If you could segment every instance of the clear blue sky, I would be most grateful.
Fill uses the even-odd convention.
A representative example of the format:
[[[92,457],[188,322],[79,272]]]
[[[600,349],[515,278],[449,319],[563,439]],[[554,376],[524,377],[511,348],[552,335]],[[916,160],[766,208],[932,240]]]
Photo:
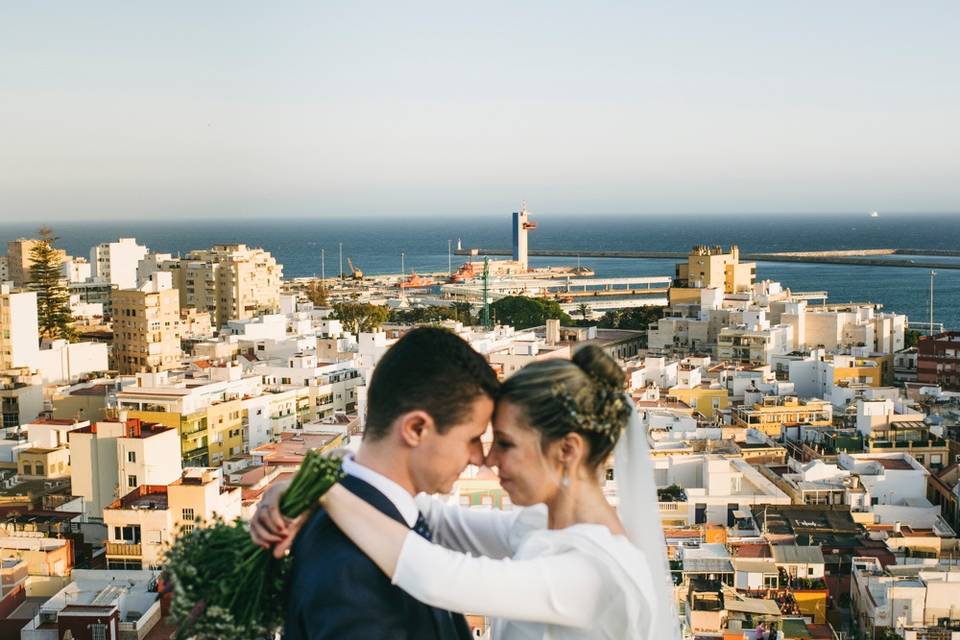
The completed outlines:
[[[557,213],[960,211],[960,2],[561,2],[557,1],[419,2],[124,2],[0,2],[0,219],[150,216],[503,213],[525,198],[533,211]]]

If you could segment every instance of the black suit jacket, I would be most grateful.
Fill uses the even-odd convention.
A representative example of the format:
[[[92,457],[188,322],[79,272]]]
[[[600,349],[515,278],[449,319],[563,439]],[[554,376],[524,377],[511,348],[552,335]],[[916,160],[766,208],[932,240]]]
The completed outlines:
[[[341,532],[323,510],[318,510],[298,534],[292,549],[294,559],[292,572],[288,587],[290,591],[284,635],[285,640],[343,640],[347,639],[380,640],[468,640],[471,636],[463,616],[434,608],[419,602],[391,583],[389,578]],[[406,524],[393,503],[373,486],[353,476],[346,476],[341,482],[343,486],[391,518]]]

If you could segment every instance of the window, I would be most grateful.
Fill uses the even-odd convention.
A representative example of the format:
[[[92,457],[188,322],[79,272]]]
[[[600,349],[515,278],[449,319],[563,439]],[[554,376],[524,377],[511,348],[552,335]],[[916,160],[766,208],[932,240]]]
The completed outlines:
[[[193,508],[183,508],[182,511],[182,519],[185,521],[189,521],[191,522],[195,520],[195,513]]]
[[[116,541],[137,544],[141,542],[141,531],[139,525],[134,525],[130,526],[114,526],[114,537]]]
[[[135,488],[138,486],[137,477],[136,475],[128,475],[128,488]]]
[[[136,461],[136,452],[134,451],[129,451],[127,455],[128,462],[133,463],[137,462]]]
[[[25,464],[27,463],[23,464],[23,474],[26,475],[32,475],[32,465],[30,464]]]
[[[101,623],[98,623],[90,625],[91,632],[91,636],[92,640],[106,640],[107,638],[106,631],[107,633],[107,626]]]
[[[36,463],[35,474],[37,475],[44,475],[44,465],[40,463]]]
[[[813,576],[814,574],[814,568],[810,567],[808,569],[808,576]]]
[[[778,587],[778,577],[773,575],[764,576],[764,587],[768,589],[774,589]]]

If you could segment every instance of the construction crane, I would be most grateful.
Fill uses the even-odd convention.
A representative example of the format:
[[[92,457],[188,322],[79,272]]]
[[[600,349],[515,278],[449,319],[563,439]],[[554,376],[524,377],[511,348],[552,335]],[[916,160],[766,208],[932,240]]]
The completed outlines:
[[[363,271],[353,265],[352,261],[348,256],[347,260],[348,266],[351,272],[353,280],[360,280],[364,277]]]
[[[483,290],[482,323],[485,329],[490,329],[492,326],[490,314],[489,291],[489,258],[484,256],[483,270],[482,274]]]

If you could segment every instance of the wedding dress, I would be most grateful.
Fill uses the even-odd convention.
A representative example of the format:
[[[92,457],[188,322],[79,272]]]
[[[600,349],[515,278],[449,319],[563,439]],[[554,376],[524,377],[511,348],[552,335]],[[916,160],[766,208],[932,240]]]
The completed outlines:
[[[443,503],[422,494],[416,501],[430,528],[434,544],[415,534],[406,537],[393,578],[394,583],[422,602],[440,608],[493,617],[493,640],[678,640],[679,626],[674,607],[645,434],[640,433],[635,412],[616,452],[616,471],[621,514],[628,536],[615,535],[603,525],[579,524],[557,530],[546,530],[546,507],[542,505],[511,511],[477,511]]]

